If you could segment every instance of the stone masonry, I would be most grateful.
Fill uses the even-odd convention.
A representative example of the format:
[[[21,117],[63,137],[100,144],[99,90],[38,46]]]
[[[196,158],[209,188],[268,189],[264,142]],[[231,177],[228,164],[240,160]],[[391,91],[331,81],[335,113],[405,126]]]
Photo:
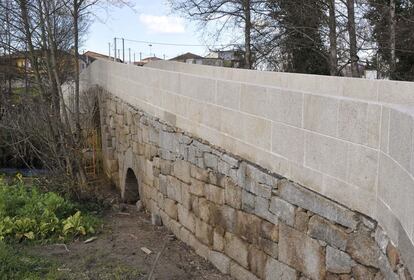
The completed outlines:
[[[397,250],[377,222],[366,217],[282,177],[268,172],[255,164],[234,156],[161,121],[125,103],[99,88],[104,160],[105,171],[124,195],[127,191],[124,181],[127,169],[132,169],[138,179],[139,195],[142,203],[155,219],[159,220],[181,240],[193,248],[198,254],[211,262],[223,273],[229,274],[236,279],[304,279],[412,279]]]

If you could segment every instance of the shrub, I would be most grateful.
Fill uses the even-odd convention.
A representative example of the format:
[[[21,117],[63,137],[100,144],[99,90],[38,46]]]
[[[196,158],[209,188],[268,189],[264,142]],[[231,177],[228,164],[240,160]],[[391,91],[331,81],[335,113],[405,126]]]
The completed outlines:
[[[25,241],[29,240],[38,241],[45,241],[49,239],[62,239],[64,240],[78,236],[82,236],[95,233],[95,228],[99,224],[99,220],[94,216],[82,213],[79,206],[67,200],[61,196],[53,192],[42,193],[36,186],[26,186],[20,179],[11,185],[6,184],[0,179],[0,240],[13,241]]]

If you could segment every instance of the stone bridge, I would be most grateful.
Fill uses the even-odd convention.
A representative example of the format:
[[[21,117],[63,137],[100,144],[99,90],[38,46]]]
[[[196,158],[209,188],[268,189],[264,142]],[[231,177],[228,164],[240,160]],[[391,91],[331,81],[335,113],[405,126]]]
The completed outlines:
[[[414,83],[382,81],[231,69],[166,62],[154,63],[145,68],[106,61],[96,61],[81,76],[88,88],[99,93],[105,171],[117,186],[126,201],[135,202],[140,199],[156,223],[162,223],[200,255],[210,261],[222,272],[239,279],[407,279],[414,273]]]

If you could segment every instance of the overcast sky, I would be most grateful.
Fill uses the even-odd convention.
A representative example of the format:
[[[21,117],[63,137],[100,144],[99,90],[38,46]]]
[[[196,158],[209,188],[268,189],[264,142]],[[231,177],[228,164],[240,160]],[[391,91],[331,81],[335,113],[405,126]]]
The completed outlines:
[[[85,41],[82,47],[82,51],[90,50],[106,54],[108,54],[108,41],[112,46],[111,55],[113,55],[113,38],[115,37],[141,41],[160,42],[197,45],[204,45],[200,32],[195,24],[187,21],[172,14],[164,0],[134,0],[134,7],[123,7],[121,8],[111,7],[109,11],[102,10],[98,12],[98,18],[91,26]],[[166,46],[154,44],[150,47],[148,43],[138,43],[132,42],[125,40],[125,60],[128,61],[128,48],[131,48],[131,58],[135,52],[136,60],[139,60],[139,53],[141,52],[143,58],[154,54],[162,59],[164,54],[168,58],[190,51],[203,56],[207,53],[207,47],[202,47]],[[117,48],[122,48],[121,41],[118,39]]]

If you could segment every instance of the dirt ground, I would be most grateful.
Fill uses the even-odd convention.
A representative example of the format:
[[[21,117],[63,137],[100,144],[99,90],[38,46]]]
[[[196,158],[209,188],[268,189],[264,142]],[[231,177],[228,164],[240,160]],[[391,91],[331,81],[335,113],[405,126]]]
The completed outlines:
[[[127,280],[132,279],[147,279],[157,254],[166,242],[168,242],[157,264],[153,279],[183,280],[187,279],[226,280],[232,279],[228,276],[224,276],[207,261],[196,255],[192,249],[182,242],[178,240],[164,227],[152,226],[150,216],[144,212],[137,212],[135,206],[127,206],[122,211],[115,209],[107,212],[104,217],[104,223],[102,231],[93,242],[86,244],[82,241],[77,241],[67,245],[58,244],[43,246],[37,246],[32,249],[34,253],[52,260],[57,263],[60,279],[92,280],[121,279]],[[143,251],[143,247],[148,248],[152,253],[148,254]]]

